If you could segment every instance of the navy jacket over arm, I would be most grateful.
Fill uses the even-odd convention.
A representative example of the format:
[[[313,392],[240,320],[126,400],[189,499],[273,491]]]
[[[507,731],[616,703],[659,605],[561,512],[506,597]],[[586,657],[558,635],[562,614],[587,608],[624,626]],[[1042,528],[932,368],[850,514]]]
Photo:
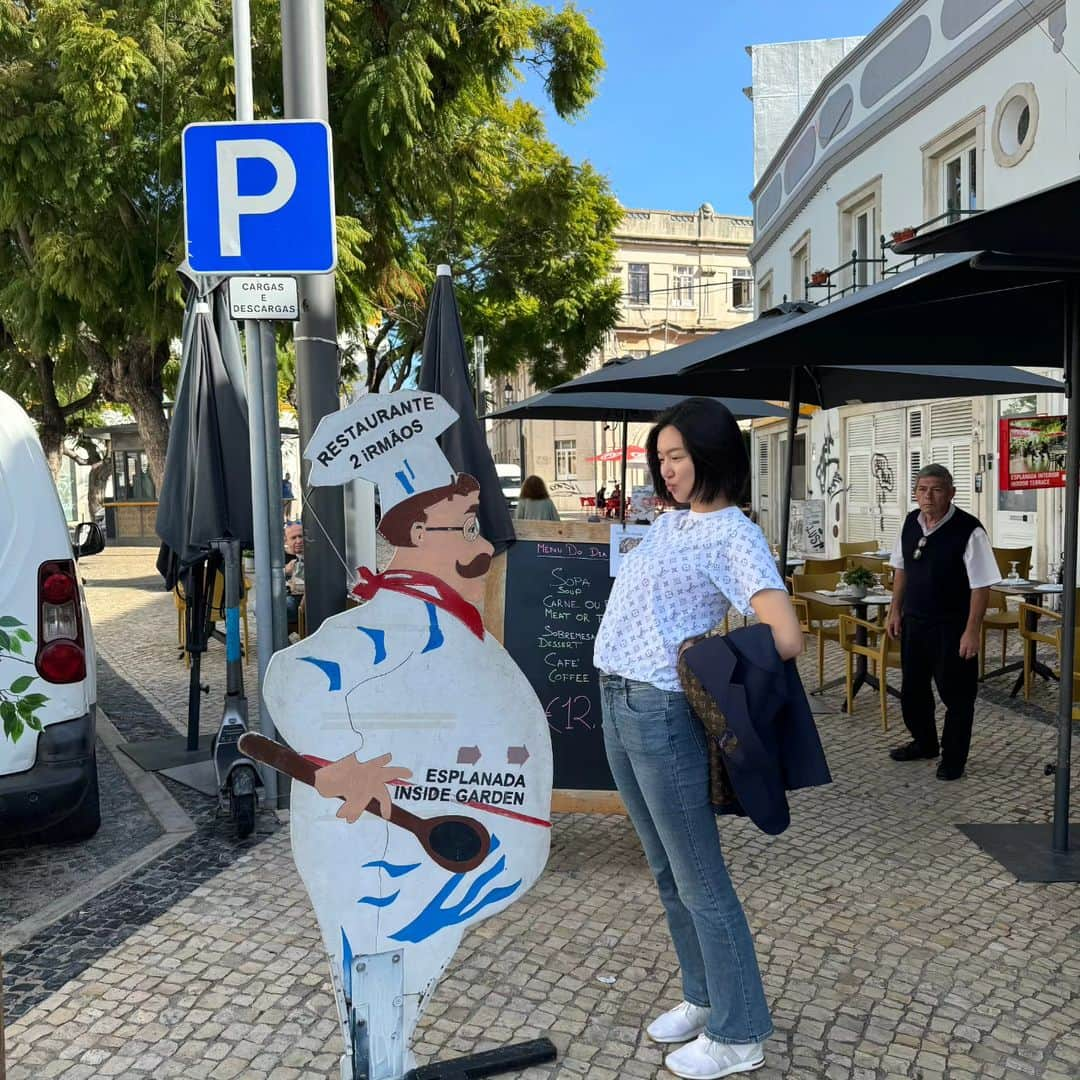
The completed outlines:
[[[794,660],[783,661],[777,652],[769,626],[757,624],[722,635],[708,636],[686,649],[681,662],[699,683],[720,714],[722,733],[717,737],[731,786],[744,812],[766,833],[779,834],[791,823],[786,791],[831,783],[831,777],[806,694]]]

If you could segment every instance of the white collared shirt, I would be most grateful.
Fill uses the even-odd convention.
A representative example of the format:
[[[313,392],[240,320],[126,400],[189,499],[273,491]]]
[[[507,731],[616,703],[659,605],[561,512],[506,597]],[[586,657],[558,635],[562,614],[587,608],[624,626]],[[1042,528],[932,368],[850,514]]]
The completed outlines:
[[[764,589],[785,589],[762,530],[735,505],[714,512],[670,511],[662,514],[648,530],[642,542],[623,558],[595,643],[594,664],[602,672],[644,682],[668,691],[680,691],[677,664],[679,646],[686,640],[715,628],[731,607],[744,615],[753,614],[752,597]]]
[[[997,584],[1002,578],[987,533],[980,523],[973,531],[966,544],[963,559],[971,590]],[[932,526],[928,526],[924,513],[920,512],[917,519],[924,536],[929,537],[953,518],[956,511],[956,505],[951,503],[949,509],[941,520]],[[890,565],[896,569],[904,569],[904,559],[902,549],[902,528],[897,537],[890,559]]]

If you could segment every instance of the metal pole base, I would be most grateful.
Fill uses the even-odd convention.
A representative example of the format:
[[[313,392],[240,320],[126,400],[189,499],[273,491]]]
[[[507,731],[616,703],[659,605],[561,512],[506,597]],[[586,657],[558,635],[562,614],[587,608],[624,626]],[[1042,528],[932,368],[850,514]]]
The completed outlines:
[[[1056,851],[1052,843],[1052,826],[1048,824],[1024,823],[1003,823],[999,824],[961,824],[956,827],[1022,883],[1080,882],[1080,850]],[[1080,829],[1080,823],[1074,822],[1071,829],[1075,833]]]
[[[443,1062],[436,1062],[409,1070],[404,1080],[470,1080],[497,1075],[555,1061],[557,1056],[556,1046],[548,1039],[543,1038]]]

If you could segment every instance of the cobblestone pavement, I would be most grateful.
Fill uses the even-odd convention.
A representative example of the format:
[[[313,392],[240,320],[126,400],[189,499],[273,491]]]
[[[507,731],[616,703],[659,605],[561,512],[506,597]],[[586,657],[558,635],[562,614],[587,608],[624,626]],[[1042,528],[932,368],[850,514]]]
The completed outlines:
[[[146,846],[162,834],[163,829],[139,797],[105,746],[98,742],[97,754],[102,826],[89,841],[54,846],[13,844],[0,851],[0,933],[7,931],[49,902],[124,859],[133,851]]]
[[[895,702],[888,734],[881,732],[874,696],[863,693],[852,719],[836,711],[817,716],[835,783],[792,797],[793,826],[781,837],[766,837],[744,820],[722,819],[721,830],[730,869],[751,921],[776,1024],[761,1078],[968,1080],[975,1077],[1064,1079],[1080,1077],[1080,890],[1076,885],[1020,885],[955,829],[956,823],[1049,819],[1052,786],[1042,767],[1054,757],[1050,688],[1039,686],[1034,704],[1019,709],[998,681],[981,696],[968,775],[956,784],[936,781],[933,763],[893,764],[886,750],[904,737]],[[58,928],[57,978],[25,1004],[8,1030],[9,1080],[111,1076],[324,1080],[336,1078],[340,1041],[314,919],[281,830],[253,845],[215,848],[217,862],[195,880],[158,875],[159,895],[118,938],[88,945],[77,972],[62,967],[81,925],[77,913]],[[548,1034],[561,1051],[557,1064],[521,1073],[526,1078],[664,1077],[660,1050],[643,1038],[642,1022],[680,998],[677,970],[655,890],[630,825],[619,816],[557,815],[548,870],[530,893],[510,909],[468,932],[418,1031],[415,1049],[422,1058],[443,1058]],[[123,586],[124,576],[146,576],[147,555],[112,555],[87,562],[91,578],[112,580],[90,590],[104,658],[173,724],[184,714],[184,679],[167,668],[175,630],[170,599]],[[27,958],[14,955],[6,959],[17,984]],[[122,691],[103,681],[103,697]]]

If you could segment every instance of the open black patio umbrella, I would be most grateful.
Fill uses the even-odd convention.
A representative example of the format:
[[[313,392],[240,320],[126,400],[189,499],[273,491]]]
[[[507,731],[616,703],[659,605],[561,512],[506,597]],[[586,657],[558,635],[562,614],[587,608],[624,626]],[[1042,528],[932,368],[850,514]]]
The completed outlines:
[[[572,394],[545,392],[488,414],[489,419],[543,420],[548,419],[621,421],[650,421],[659,413],[686,399],[687,394],[613,393],[576,393]],[[768,417],[778,418],[787,416],[787,410],[766,401],[740,398],[717,398],[738,420]]]
[[[1055,276],[1061,283],[1055,291],[1032,287],[1010,314],[1019,325],[1027,322],[1031,296],[1046,291],[1055,307],[1044,316],[1059,334],[1060,345],[1031,363],[1064,365],[1068,410],[1061,654],[1063,658],[1057,718],[1058,738],[1051,850],[1044,852],[1038,826],[1013,825],[981,827],[991,831],[977,838],[980,845],[1020,875],[1017,865],[1033,880],[1080,880],[1080,853],[1070,849],[1069,836],[1073,686],[1070,672],[1075,643],[1078,533],[1080,529],[1080,222],[1076,210],[1080,196],[1080,179],[1075,179],[895,244],[899,254],[954,253],[943,258],[967,259],[972,269],[983,277],[989,291],[1003,278],[1025,277],[1036,283]]]
[[[492,419],[534,419],[602,420],[621,422],[622,431],[621,489],[624,495],[620,516],[625,523],[627,452],[627,427],[629,421],[650,421],[659,413],[685,400],[687,395],[670,394],[608,393],[557,394],[546,392],[489,414]],[[785,417],[788,411],[765,401],[737,398],[718,398],[737,420],[767,417]]]
[[[187,752],[196,751],[198,740],[200,655],[206,646],[206,614],[203,604],[210,600],[205,574],[214,541],[237,541],[243,548],[252,546],[252,524],[250,455],[243,367],[236,327],[229,317],[220,285],[224,279],[190,275],[180,270],[189,291],[183,320],[181,367],[155,527],[162,544],[157,564],[169,589],[182,581],[187,604],[187,646],[191,659]]]
[[[745,367],[742,346],[727,350],[727,331],[709,337],[714,346],[712,357],[684,366],[684,346],[648,358],[612,365],[554,388],[552,397],[565,397],[600,393],[708,395],[728,393],[773,400],[788,400],[788,446],[793,445],[800,405],[812,405],[826,409],[848,404],[1030,392],[1060,392],[1060,383],[1016,368],[957,365],[871,364],[825,365],[782,364],[782,357],[798,355],[776,345],[771,364],[759,357],[753,367]],[[781,514],[780,547],[781,566],[786,564],[793,459],[789,454]],[[785,339],[792,333],[795,320],[808,317],[804,312],[773,324]],[[867,340],[856,334],[865,355]],[[770,338],[778,331],[769,329]]]
[[[1017,362],[1052,368],[1064,354],[1066,335],[1062,315],[1065,294],[1059,273],[1044,266],[1027,273],[1013,265],[992,276],[975,269],[970,252],[932,259],[830,304],[768,322],[759,317],[756,333],[743,328],[743,344],[725,347],[725,332],[711,336],[712,356],[686,365],[673,350],[653,358],[651,377],[636,381],[633,372],[600,371],[555,388],[555,393],[640,389],[690,393],[727,393],[779,398],[786,383],[789,400],[789,446],[794,438],[799,403],[812,403],[828,408],[850,403],[1041,391],[1061,392],[1061,383],[1006,366]],[[792,457],[789,453],[780,541],[782,559],[786,559]],[[918,366],[896,360],[947,355],[950,365]],[[1071,701],[1071,686],[1061,690]]]
[[[418,384],[421,389],[440,394],[457,411],[458,419],[437,439],[442,451],[454,469],[473,476],[480,483],[480,507],[479,518],[482,535],[494,545],[496,552],[504,550],[515,538],[512,520],[483,430],[476,415],[459,312],[448,266],[439,266],[429,305],[423,347],[423,358]]]

